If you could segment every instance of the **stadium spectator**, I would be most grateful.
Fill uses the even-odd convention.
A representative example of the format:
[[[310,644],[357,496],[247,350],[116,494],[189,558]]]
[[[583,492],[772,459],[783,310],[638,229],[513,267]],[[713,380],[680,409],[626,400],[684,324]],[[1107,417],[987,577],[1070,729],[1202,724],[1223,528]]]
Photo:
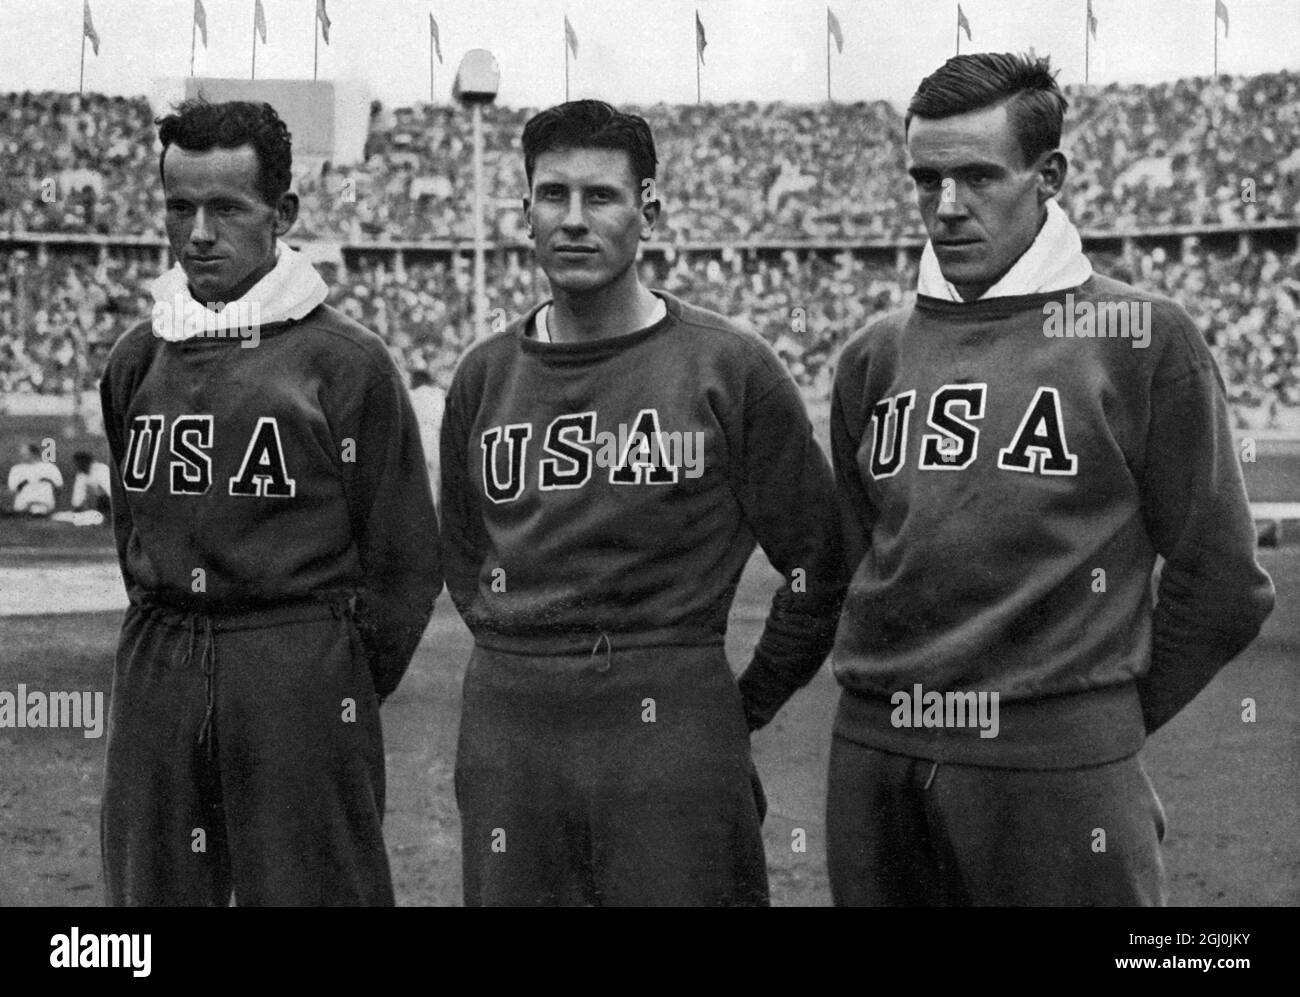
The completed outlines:
[[[74,478],[71,497],[71,507],[74,512],[95,511],[106,517],[110,511],[111,480],[108,466],[86,451],[79,451],[72,456],[77,470]]]
[[[18,461],[9,471],[4,507],[13,514],[47,518],[53,512],[56,505],[56,492],[63,488],[64,480],[55,462],[42,459],[42,450],[36,443],[20,444]]]

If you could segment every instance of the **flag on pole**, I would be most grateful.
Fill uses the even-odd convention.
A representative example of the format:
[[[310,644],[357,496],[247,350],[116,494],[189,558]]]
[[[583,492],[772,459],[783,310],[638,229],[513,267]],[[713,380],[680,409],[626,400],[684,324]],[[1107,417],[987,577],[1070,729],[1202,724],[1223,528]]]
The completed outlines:
[[[958,5],[958,28],[965,31],[968,41],[972,40],[971,27],[959,3]]]
[[[837,47],[837,51],[842,54],[844,41],[841,26],[835,14],[827,6],[828,24],[828,32],[835,42]]]
[[[205,49],[208,45],[207,29],[206,20],[206,13],[201,0],[194,0],[194,13],[193,11],[194,22],[197,27],[202,39]]]
[[[1092,0],[1088,0],[1087,5],[1087,20],[1089,32],[1094,40],[1097,36],[1098,19],[1093,12],[1092,5]]]
[[[1217,19],[1222,21],[1224,25],[1224,37],[1227,38],[1229,33],[1229,13],[1225,3],[1221,0],[1216,0],[1215,15]]]
[[[437,24],[431,12],[429,18],[431,40],[439,63],[442,64],[444,62],[440,47],[440,39]]]
[[[83,13],[83,33],[84,37],[90,40],[95,56],[99,54],[100,39],[94,27],[88,0],[84,0]]]
[[[577,59],[578,53],[578,40],[575,32],[566,15],[564,23],[566,43],[573,57]]]
[[[326,11],[325,0],[317,0],[316,15],[317,19],[320,24],[322,36],[327,45],[329,44],[329,31],[331,26],[331,22]]]
[[[695,16],[696,31],[697,51],[697,56],[700,63],[704,63],[704,50],[707,44],[704,28],[701,21],[697,10]]]
[[[266,43],[267,35],[267,27],[262,0],[255,0],[255,28],[259,35],[263,43]]]

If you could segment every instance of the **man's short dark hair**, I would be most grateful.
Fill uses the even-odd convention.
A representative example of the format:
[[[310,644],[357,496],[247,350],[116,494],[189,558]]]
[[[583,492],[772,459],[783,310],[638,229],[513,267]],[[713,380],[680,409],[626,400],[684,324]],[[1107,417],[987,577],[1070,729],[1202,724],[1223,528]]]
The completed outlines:
[[[527,180],[531,189],[536,158],[545,151],[579,148],[594,148],[627,151],[636,181],[655,179],[657,159],[652,133],[648,124],[641,116],[621,112],[609,104],[599,100],[579,100],[561,104],[538,113],[525,124],[522,140]]]
[[[257,191],[267,204],[275,206],[281,195],[288,191],[291,183],[291,135],[285,123],[270,104],[241,101],[213,103],[200,97],[184,101],[175,107],[173,113],[156,120],[163,149],[159,160],[160,176],[166,151],[173,144],[190,152],[203,152],[215,147],[230,148],[251,145],[255,151],[259,166]]]
[[[94,460],[93,454],[85,451],[77,451],[73,456],[74,465],[83,473],[88,472]]]
[[[1009,100],[1008,115],[1026,164],[1032,163],[1043,153],[1058,149],[1063,119],[1068,104],[1056,82],[1049,58],[1028,55],[980,53],[956,56],[922,81],[908,105],[905,121],[905,135],[913,117],[940,119],[983,109]]]

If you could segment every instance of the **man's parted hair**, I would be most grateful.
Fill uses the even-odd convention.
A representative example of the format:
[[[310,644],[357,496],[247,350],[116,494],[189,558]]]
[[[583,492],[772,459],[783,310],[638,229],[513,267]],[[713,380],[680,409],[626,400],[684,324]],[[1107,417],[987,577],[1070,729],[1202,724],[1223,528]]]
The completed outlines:
[[[913,118],[940,119],[987,108],[1008,100],[1008,115],[1026,163],[1033,163],[1042,153],[1056,150],[1060,143],[1063,119],[1068,104],[1056,82],[1049,58],[1012,54],[980,53],[956,56],[922,81],[909,103],[905,119],[905,135]]]
[[[231,149],[250,144],[255,151],[259,166],[257,187],[260,195],[267,204],[274,206],[290,186],[292,157],[290,132],[271,104],[240,101],[213,103],[200,97],[184,101],[175,107],[173,113],[156,120],[163,149],[158,160],[161,176],[166,151],[173,144],[190,152],[203,152],[216,147]]]
[[[656,174],[657,158],[650,126],[642,117],[622,112],[605,102],[596,100],[579,100],[561,104],[540,112],[525,124],[522,140],[527,181],[531,190],[535,164],[539,155],[547,151],[578,148],[594,148],[627,151],[636,181],[654,180]]]

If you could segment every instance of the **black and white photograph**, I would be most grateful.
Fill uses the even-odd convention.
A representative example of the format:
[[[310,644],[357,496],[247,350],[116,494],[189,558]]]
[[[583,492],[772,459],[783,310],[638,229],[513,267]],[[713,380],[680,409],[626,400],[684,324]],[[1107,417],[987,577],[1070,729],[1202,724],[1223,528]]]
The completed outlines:
[[[1089,908],[1108,934],[1076,945],[1103,968],[1249,972],[1258,935],[1232,909],[1300,906],[1300,0],[49,0],[0,0],[0,907],[83,909],[22,960],[146,977],[163,942],[124,909],[192,906]],[[1131,907],[1182,908],[1184,919],[1138,919]]]

